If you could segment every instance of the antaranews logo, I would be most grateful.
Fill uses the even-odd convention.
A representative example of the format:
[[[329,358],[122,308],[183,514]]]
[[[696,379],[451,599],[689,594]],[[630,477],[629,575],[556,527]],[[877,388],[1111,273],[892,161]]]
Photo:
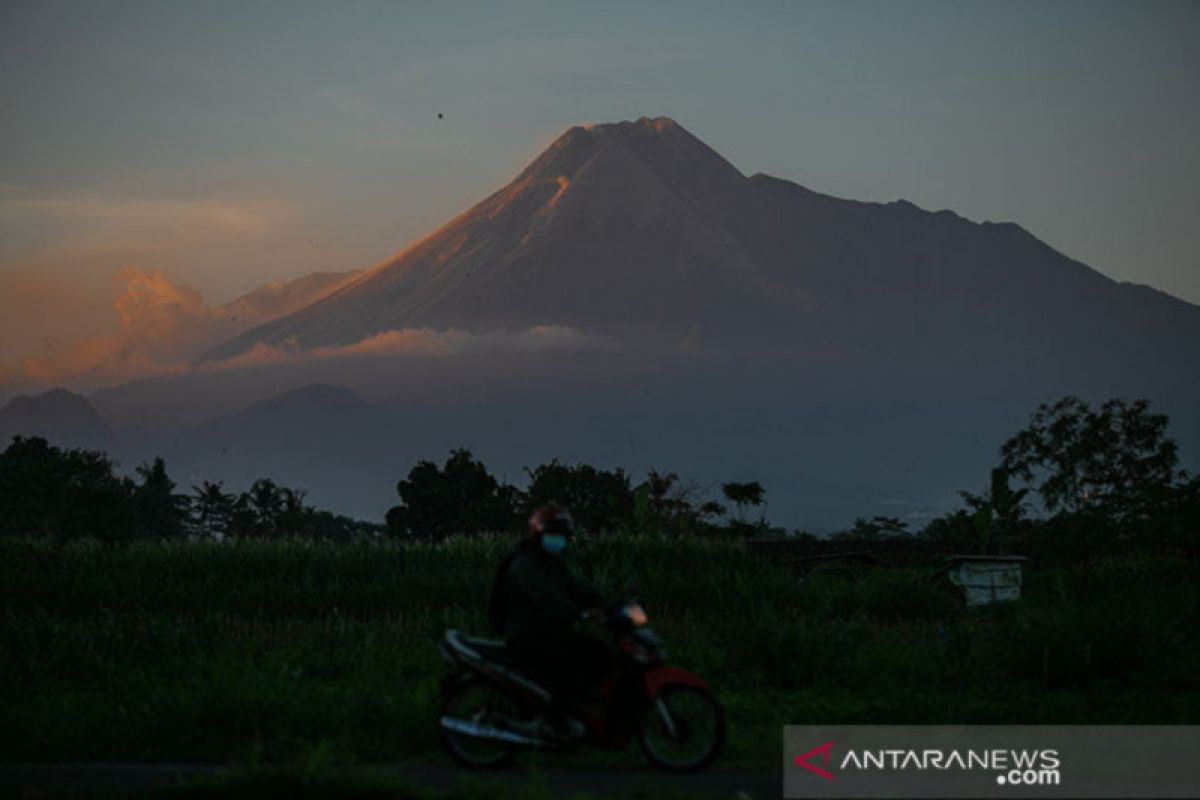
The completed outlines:
[[[868,748],[856,749],[850,746],[836,761],[838,773],[867,772],[891,772],[896,773],[934,771],[981,772],[992,775],[996,784],[1003,786],[1057,786],[1061,784],[1061,757],[1056,749],[949,749]],[[829,765],[835,744],[832,740],[793,757],[793,763],[820,778],[833,781],[835,774],[813,762],[819,760],[822,765]]]
[[[784,796],[792,800],[821,797],[827,800],[880,800],[884,798],[954,798],[958,800],[1021,800],[1027,797],[1104,799],[1196,798],[1200,783],[1200,725],[1123,726],[1119,725],[831,725],[785,725],[782,760]]]
[[[830,751],[834,745],[834,742],[830,741],[824,744],[795,757],[793,762],[814,774],[832,781],[833,775],[824,769],[815,766],[808,761],[816,755],[822,755],[824,763],[828,763]]]

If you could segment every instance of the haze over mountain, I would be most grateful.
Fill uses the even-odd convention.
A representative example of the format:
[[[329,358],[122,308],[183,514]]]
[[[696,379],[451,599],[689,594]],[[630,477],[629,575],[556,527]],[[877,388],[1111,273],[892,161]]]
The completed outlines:
[[[256,476],[308,488],[312,499],[335,510],[378,520],[393,501],[395,484],[419,459],[442,460],[451,447],[468,446],[499,474],[518,483],[524,469],[551,460],[673,471],[711,486],[725,480],[761,480],[768,489],[770,519],[822,531],[880,512],[920,522],[956,503],[957,488],[981,489],[1003,439],[1022,425],[1036,404],[1074,393],[1089,399],[1147,397],[1171,417],[1184,462],[1193,469],[1200,454],[1200,383],[1195,354],[1200,338],[1200,308],[1144,286],[1121,284],[1058,252],[1013,223],[974,223],[949,211],[927,212],[907,202],[879,203],[837,199],[767,175],[746,176],[679,125],[663,117],[570,128],[508,185],[379,267],[316,288],[320,298],[228,340],[186,370],[103,389],[90,398],[123,437],[119,450],[127,465],[161,452],[178,467],[180,483],[222,478],[241,488]]]

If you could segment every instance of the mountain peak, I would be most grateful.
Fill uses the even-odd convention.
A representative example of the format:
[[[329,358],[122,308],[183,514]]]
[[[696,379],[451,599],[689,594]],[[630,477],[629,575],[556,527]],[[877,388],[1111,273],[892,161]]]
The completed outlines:
[[[635,121],[604,122],[600,123],[589,122],[573,125],[565,131],[517,178],[518,182],[524,177],[552,172],[569,174],[579,169],[599,152],[607,147],[657,148],[661,151],[697,145],[707,150],[703,144],[672,119],[664,116],[652,117],[643,116]],[[715,152],[710,151],[716,158],[721,159]]]
[[[580,123],[570,128],[568,132],[578,130],[589,133],[618,129],[641,129],[648,132],[662,133],[674,129],[683,129],[673,118],[665,116],[652,117],[643,116],[634,121],[626,120],[615,122],[608,122],[600,123],[590,122]]]

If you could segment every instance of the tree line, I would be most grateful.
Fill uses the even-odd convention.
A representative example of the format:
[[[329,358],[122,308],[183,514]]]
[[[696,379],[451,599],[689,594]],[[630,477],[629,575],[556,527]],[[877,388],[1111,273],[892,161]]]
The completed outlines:
[[[1153,550],[1173,552],[1186,557],[1200,556],[1200,478],[1180,468],[1177,444],[1167,435],[1169,416],[1151,412],[1148,400],[1126,401],[1114,398],[1096,407],[1071,396],[1037,407],[1027,426],[1004,441],[982,492],[960,491],[963,507],[934,519],[914,534],[903,520],[889,517],[857,518],[853,527],[832,537],[835,543],[891,544],[913,542],[941,551],[994,555],[1021,554],[1088,565],[1100,556]]]
[[[525,491],[498,481],[467,449],[453,450],[443,466],[420,461],[396,487],[402,502],[388,511],[384,525],[357,520],[308,505],[305,492],[261,477],[242,493],[227,491],[222,482],[204,481],[181,493],[160,456],[135,468],[134,476],[120,477],[113,460],[101,452],[55,447],[42,438],[16,436],[0,456],[0,535],[39,536],[67,539],[90,537],[113,542],[134,539],[315,538],[345,541],[386,535],[407,539],[438,541],[450,536],[519,531],[532,509],[553,502],[569,507],[584,532],[627,529],[677,533],[718,528],[727,507],[716,501],[694,502],[700,490],[673,474],[653,471],[636,487],[622,469],[606,471],[586,464],[567,466],[555,461],[527,470],[531,482]],[[747,510],[765,506],[765,491],[758,482],[722,484],[723,495],[738,509],[727,524],[753,530],[765,525],[764,517],[747,523]]]
[[[451,536],[521,531],[531,510],[551,502],[570,508],[580,530],[591,535],[618,530],[685,535],[751,535],[784,532],[766,524],[764,487],[756,481],[722,483],[717,490],[653,469],[637,484],[625,470],[554,461],[527,469],[525,489],[500,481],[468,449],[453,450],[442,464],[421,460],[396,486],[399,502],[388,511],[383,525],[356,520],[307,505],[305,492],[261,478],[240,494],[206,481],[181,494],[160,457],[138,467],[133,477],[121,477],[105,453],[53,447],[43,439],[16,437],[0,456],[0,534],[119,540],[139,538],[270,538],[309,537],[342,540],[386,535],[401,539],[438,541]],[[1148,401],[1111,400],[1095,408],[1076,397],[1038,406],[1026,427],[1004,442],[982,492],[960,491],[963,506],[911,531],[909,520],[885,516],[856,519],[852,527],[824,538],[796,531],[794,538],[825,547],[905,545],[983,554],[1038,553],[1086,559],[1124,547],[1164,546],[1194,553],[1200,541],[1200,479],[1179,468],[1178,447],[1167,435],[1168,417],[1151,412]]]
[[[214,539],[306,537],[343,540],[378,534],[383,527],[315,508],[307,504],[305,492],[259,478],[243,493],[226,492],[222,482],[202,482],[187,493],[179,492],[161,457],[138,466],[133,477],[118,476],[113,460],[101,452],[54,447],[41,437],[16,437],[0,456],[0,535],[43,536],[66,539],[89,537],[107,541],[142,539],[181,539],[189,536]]]
[[[752,532],[765,528],[765,490],[758,481],[721,483],[721,497],[736,510],[731,514],[727,505],[707,497],[708,491],[701,485],[684,481],[676,473],[651,470],[642,482],[635,485],[624,469],[604,470],[588,464],[565,465],[556,460],[526,470],[529,485],[524,490],[498,480],[468,449],[453,450],[442,466],[429,461],[420,461],[396,487],[401,502],[387,511],[386,526],[390,536],[438,541],[449,536],[521,530],[532,510],[553,503],[569,509],[580,532],[595,534],[617,530],[663,533],[689,533],[723,531]],[[756,520],[747,519],[752,509],[760,512]]]

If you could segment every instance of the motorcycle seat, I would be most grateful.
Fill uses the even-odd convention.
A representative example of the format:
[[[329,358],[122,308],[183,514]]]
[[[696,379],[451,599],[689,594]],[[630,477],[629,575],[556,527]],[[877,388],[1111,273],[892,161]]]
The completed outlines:
[[[498,673],[523,686],[532,693],[548,701],[550,697],[549,692],[520,670],[504,642],[499,640],[467,636],[459,631],[451,629],[446,632],[443,642],[443,650],[449,657],[463,661],[468,664],[475,664],[477,669],[483,664],[489,665],[488,671]]]

